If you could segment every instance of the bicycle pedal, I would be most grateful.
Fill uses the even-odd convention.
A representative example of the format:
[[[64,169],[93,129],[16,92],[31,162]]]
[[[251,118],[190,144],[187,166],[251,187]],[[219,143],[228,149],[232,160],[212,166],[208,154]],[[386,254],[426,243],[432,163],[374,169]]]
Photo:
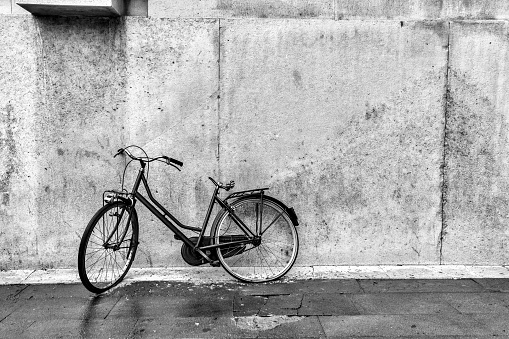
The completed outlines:
[[[214,267],[219,267],[220,265],[219,261],[215,260],[217,261],[212,261],[211,260],[210,265]]]

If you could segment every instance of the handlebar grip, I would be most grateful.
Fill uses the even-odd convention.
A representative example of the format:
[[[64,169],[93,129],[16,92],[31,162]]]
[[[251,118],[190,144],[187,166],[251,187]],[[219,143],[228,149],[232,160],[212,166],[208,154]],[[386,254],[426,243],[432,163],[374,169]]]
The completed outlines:
[[[172,158],[169,158],[169,161],[174,164],[181,167],[183,166],[183,162],[180,161]]]

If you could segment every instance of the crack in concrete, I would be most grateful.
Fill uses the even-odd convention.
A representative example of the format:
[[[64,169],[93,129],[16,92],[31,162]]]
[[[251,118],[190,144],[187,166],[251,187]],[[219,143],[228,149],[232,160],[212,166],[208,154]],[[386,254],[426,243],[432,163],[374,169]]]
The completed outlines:
[[[216,154],[218,173],[218,177],[221,177],[220,154],[221,130],[221,94],[222,96],[221,89],[221,56],[222,58],[221,51],[221,20],[219,17],[218,22],[218,87],[216,99],[217,101],[217,156]]]
[[[11,298],[7,298],[8,302],[9,300],[13,300],[13,304],[17,304],[17,297],[26,289],[31,285],[27,285],[15,293]],[[1,319],[0,318],[0,323],[1,323],[15,312],[21,307],[19,305],[18,307],[14,307],[8,314]]]
[[[0,323],[1,323],[13,313],[15,311],[13,311],[11,312],[1,319],[0,318]]]
[[[20,290],[12,296],[12,300],[13,300],[17,297],[26,289],[31,285],[25,285],[25,287]],[[31,275],[33,273],[32,271]]]
[[[321,334],[325,335],[325,333],[326,333],[320,318],[322,317],[318,316],[315,316],[317,319],[321,329],[322,334],[321,332]]]
[[[21,331],[23,332],[21,333],[24,333],[37,322],[35,321],[34,321],[29,324],[31,325],[29,325]]]
[[[106,319],[112,311],[116,306],[120,300],[121,298],[122,297],[118,297],[117,301],[115,303],[107,313],[104,317],[103,319],[106,320]]]
[[[28,276],[20,282],[22,283],[28,280],[36,271],[37,270],[33,270],[29,275],[28,273]]]
[[[447,224],[445,208],[447,201],[448,188],[447,169],[447,149],[448,127],[447,125],[449,113],[450,95],[450,52],[451,46],[450,42],[451,30],[451,23],[449,20],[448,24],[446,68],[445,77],[445,91],[444,114],[443,143],[443,152],[441,168],[441,176],[442,180],[441,185],[441,200],[440,204],[441,222],[441,228],[437,245],[439,252],[439,264],[443,265],[443,246],[445,238],[447,234]]]
[[[303,293],[301,296],[299,305],[296,309],[297,311],[301,309],[303,301],[304,295]]]

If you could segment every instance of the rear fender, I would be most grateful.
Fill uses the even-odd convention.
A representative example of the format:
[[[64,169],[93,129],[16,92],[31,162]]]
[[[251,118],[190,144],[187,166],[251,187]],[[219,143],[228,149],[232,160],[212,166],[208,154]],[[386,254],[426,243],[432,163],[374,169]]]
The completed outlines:
[[[269,200],[281,206],[288,215],[289,216],[291,221],[294,226],[299,226],[298,217],[293,207],[289,207],[285,204],[279,200],[273,197],[263,194],[263,199]],[[243,197],[236,200],[233,203],[242,199],[246,199],[255,197],[260,199],[261,195],[262,194],[253,194],[251,195],[243,196]]]

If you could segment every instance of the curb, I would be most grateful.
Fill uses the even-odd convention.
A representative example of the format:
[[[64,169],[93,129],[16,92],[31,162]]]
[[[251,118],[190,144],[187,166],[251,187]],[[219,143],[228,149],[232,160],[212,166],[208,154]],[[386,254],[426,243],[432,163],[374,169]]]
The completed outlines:
[[[320,266],[294,267],[281,281],[313,279],[435,279],[504,278],[509,279],[509,266],[478,266],[456,265],[413,265],[391,266],[382,265],[378,266]],[[223,269],[214,267],[167,267],[163,268],[131,268],[123,282],[127,283],[141,281],[181,281],[197,283],[237,282],[237,280],[228,275]],[[47,270],[12,270],[0,272],[0,285],[33,284],[70,284],[81,283],[79,277],[77,269],[49,269]]]

